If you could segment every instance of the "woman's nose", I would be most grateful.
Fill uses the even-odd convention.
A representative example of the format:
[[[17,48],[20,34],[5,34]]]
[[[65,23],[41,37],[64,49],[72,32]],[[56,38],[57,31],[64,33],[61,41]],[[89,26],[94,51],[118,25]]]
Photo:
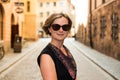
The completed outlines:
[[[59,31],[63,31],[62,27],[60,27]]]

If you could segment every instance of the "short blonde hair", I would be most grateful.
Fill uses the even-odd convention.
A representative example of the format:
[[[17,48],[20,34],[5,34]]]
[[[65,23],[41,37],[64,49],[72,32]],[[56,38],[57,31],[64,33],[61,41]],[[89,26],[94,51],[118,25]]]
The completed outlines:
[[[45,22],[43,26],[44,27],[42,27],[46,34],[52,35],[51,34],[48,29],[49,29],[51,25],[55,20],[59,18],[64,17],[68,20],[68,25],[69,23],[71,29],[72,23],[72,22],[68,15],[63,13],[54,13],[48,17]]]

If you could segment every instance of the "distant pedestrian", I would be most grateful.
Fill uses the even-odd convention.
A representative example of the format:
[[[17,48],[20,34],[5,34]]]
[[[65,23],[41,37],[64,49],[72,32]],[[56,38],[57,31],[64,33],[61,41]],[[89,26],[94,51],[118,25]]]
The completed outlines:
[[[77,80],[76,74],[77,76],[77,70],[75,61],[72,55],[68,49],[64,44],[64,40],[68,35],[71,29],[72,23],[71,19],[69,18],[67,14],[59,13],[55,13],[53,14],[46,20],[44,25],[43,28],[44,31],[51,36],[51,40],[48,44],[42,51],[38,57],[37,60],[40,67],[41,72],[43,79],[44,80]]]

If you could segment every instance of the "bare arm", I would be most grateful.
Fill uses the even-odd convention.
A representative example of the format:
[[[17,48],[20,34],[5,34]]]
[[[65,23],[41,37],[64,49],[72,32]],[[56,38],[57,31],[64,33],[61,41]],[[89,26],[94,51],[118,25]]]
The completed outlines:
[[[44,80],[57,80],[57,77],[54,63],[52,59],[49,55],[45,54],[44,53],[41,57],[41,61],[40,66],[41,72],[43,79]]]
[[[78,78],[75,79],[78,80]]]

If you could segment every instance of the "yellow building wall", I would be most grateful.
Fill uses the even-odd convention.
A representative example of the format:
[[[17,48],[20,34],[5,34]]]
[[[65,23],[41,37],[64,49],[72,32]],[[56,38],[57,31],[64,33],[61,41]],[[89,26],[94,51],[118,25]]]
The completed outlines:
[[[6,3],[2,3],[4,11],[3,15],[4,13],[3,20],[3,39],[4,43],[2,44],[4,44],[5,52],[8,52],[9,48],[10,50],[10,46],[11,32],[11,15],[12,11],[11,13],[12,9],[11,4],[10,3],[4,4]]]
[[[37,38],[37,34],[36,29],[37,31],[36,18],[35,19],[36,15],[25,15],[24,20],[25,18],[25,21],[23,27],[23,38],[25,39],[32,40],[36,40]]]
[[[36,6],[37,2],[36,0],[25,0],[24,3],[24,20],[23,24],[22,33],[23,39],[32,40],[36,40],[38,38],[37,35],[37,4]],[[28,3],[27,5],[28,1],[30,2],[30,6],[28,7],[30,7],[30,11],[27,11]]]

